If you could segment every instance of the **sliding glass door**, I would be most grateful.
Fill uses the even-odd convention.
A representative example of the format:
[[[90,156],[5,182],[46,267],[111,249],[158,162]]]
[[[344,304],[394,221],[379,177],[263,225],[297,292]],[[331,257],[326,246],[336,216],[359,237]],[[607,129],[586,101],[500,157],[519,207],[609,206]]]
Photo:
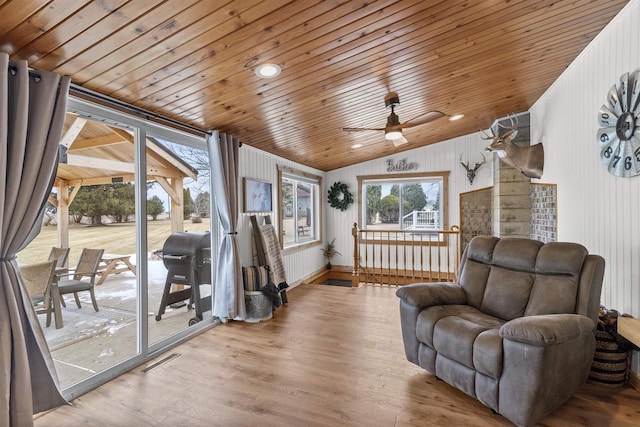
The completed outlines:
[[[214,324],[210,313],[212,281],[212,267],[217,248],[211,248],[211,232],[217,224],[212,223],[208,158],[204,137],[162,126],[76,98],[70,98],[60,148],[60,161],[54,189],[40,235],[24,250],[18,254],[18,262],[25,266],[46,261],[53,247],[69,248],[69,259],[58,268],[50,287],[62,293],[59,307],[54,307],[60,321],[46,325],[46,314],[39,315],[65,397],[71,398],[105,382],[160,352],[186,339],[195,332]],[[186,241],[198,240],[196,252],[185,243],[181,245],[182,253],[163,253],[164,246],[172,237],[186,235]],[[98,254],[99,259],[94,271],[81,278],[74,269],[88,253]],[[97,306],[96,311],[89,291],[78,292],[78,305],[74,294],[64,282],[70,280],[80,280],[91,283]],[[197,287],[200,298],[195,301],[190,297],[192,287]]]
[[[200,147],[188,145],[174,138],[170,140],[150,133],[146,137],[147,183],[147,246],[148,254],[148,305],[149,309],[148,338],[152,346],[210,317],[211,279],[211,206],[208,153]],[[193,288],[197,286],[198,299],[192,300]]]

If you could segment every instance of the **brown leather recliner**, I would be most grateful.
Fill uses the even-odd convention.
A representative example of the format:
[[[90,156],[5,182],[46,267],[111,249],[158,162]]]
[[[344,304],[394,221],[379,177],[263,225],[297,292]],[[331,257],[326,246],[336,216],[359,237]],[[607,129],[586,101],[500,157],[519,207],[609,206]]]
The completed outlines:
[[[570,398],[587,379],[595,350],[594,328],[596,324],[605,263],[602,257],[589,254],[582,245],[571,243],[544,243],[527,239],[478,236],[471,241],[463,254],[457,283],[432,283],[408,285],[398,289],[404,346],[407,359],[433,373],[439,378],[470,395],[519,426],[529,426],[539,421]]]

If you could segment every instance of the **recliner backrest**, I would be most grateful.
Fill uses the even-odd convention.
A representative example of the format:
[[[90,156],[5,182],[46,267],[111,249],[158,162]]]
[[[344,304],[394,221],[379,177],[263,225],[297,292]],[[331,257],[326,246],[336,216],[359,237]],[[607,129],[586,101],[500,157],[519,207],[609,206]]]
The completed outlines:
[[[565,313],[578,313],[592,316],[594,304],[599,303],[600,289],[591,289],[593,283],[598,282],[593,278],[604,271],[604,261],[591,259],[587,264],[588,251],[580,244],[555,242],[545,244],[531,239],[511,238],[499,238],[487,236],[479,236],[472,239],[464,253],[458,282],[466,293],[469,304],[488,314],[507,320],[530,315]],[[586,264],[589,272],[582,272]]]

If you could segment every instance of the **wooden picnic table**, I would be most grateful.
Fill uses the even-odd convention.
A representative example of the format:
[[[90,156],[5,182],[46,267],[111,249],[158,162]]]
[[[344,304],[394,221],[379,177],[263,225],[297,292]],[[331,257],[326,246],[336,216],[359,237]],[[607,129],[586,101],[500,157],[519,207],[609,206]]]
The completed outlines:
[[[131,255],[107,254],[103,254],[98,269],[100,276],[96,285],[102,285],[108,276],[112,274],[118,274],[122,272],[131,271],[135,276],[137,273],[136,266],[131,263],[130,260]]]

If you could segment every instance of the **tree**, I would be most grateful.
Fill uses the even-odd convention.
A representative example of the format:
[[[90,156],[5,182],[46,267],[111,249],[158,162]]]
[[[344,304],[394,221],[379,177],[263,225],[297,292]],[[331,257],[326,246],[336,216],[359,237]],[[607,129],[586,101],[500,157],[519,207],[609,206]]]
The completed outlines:
[[[147,200],[147,214],[151,216],[154,221],[156,220],[158,216],[164,211],[164,204],[157,195],[152,197],[152,198]]]
[[[130,216],[135,213],[135,187],[131,184],[127,183],[125,184],[117,184],[86,186],[81,187],[73,201],[69,207],[69,212],[73,217],[74,221],[79,223],[83,217],[90,217],[92,226],[102,224],[102,216],[108,216],[117,222],[126,222]]]
[[[210,215],[210,196],[209,192],[205,191],[198,194],[195,199],[195,210],[198,215],[205,218]]]
[[[426,190],[426,194],[433,196],[430,198],[427,196],[427,206],[432,210],[440,211],[440,193],[439,189],[440,185],[439,182],[431,182],[427,191]]]
[[[81,187],[73,201],[69,207],[69,212],[73,215],[75,222],[80,222],[84,216],[89,217],[92,225],[98,225],[102,223],[101,220],[103,215],[106,215],[108,201],[106,194],[111,187],[107,185],[95,185],[93,186],[85,186]]]
[[[404,184],[402,188],[402,196],[404,200],[408,201],[410,208],[406,213],[418,210],[422,210],[426,205],[427,199],[421,184],[416,183],[414,184]]]
[[[380,218],[383,223],[399,223],[400,205],[400,198],[392,194],[390,194],[381,199],[380,210]],[[403,207],[405,211],[410,209],[409,203],[405,200],[403,203]]]
[[[293,215],[294,200],[293,195],[293,190],[294,186],[293,183],[287,180],[283,180],[281,188],[282,190],[282,202],[283,216],[290,219]]]
[[[127,222],[130,216],[135,214],[135,189],[134,184],[126,183],[124,184],[112,184],[110,189],[108,189],[106,194],[107,196],[106,215],[112,218],[115,222],[120,223]]]
[[[185,218],[188,218],[193,212],[194,214],[194,202],[192,198],[191,199],[190,189],[188,188],[184,188],[183,191],[183,214]]]
[[[367,185],[366,196],[367,204],[366,215],[367,223],[368,225],[373,224],[379,211],[381,207],[381,199],[382,185]]]
[[[209,188],[210,176],[210,165],[208,152],[205,150],[167,141],[160,141],[163,146],[169,150],[172,151],[182,160],[197,171],[197,179],[193,180],[188,178],[185,180],[185,184],[197,191],[200,192]],[[189,213],[190,215],[193,211]]]
[[[401,188],[398,184],[391,185],[390,194],[401,198],[400,191],[402,191],[402,199],[409,202],[409,207],[404,209],[406,214],[416,210],[421,210],[427,205],[427,198],[420,183],[413,184],[401,184]],[[405,207],[404,202],[402,207]]]

